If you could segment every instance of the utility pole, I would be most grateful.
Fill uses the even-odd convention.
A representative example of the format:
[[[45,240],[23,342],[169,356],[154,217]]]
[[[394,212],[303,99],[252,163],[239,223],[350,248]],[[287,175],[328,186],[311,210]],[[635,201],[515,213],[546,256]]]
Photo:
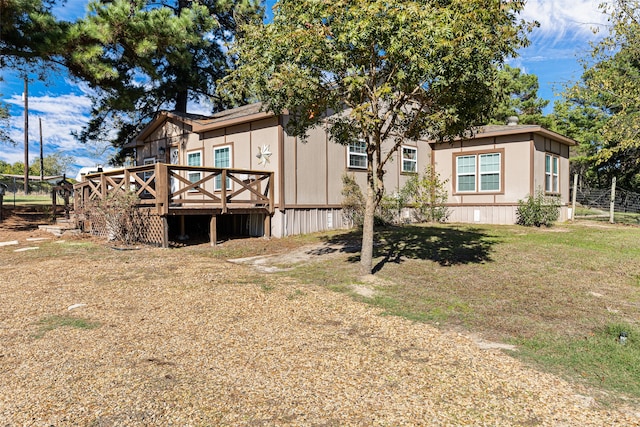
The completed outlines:
[[[40,142],[40,181],[43,182],[44,180],[44,170],[43,151],[43,143],[42,126],[42,122],[41,118],[39,118],[39,122]]]
[[[24,192],[26,196],[29,192],[29,173],[28,150],[28,145],[29,143],[28,136],[28,78],[26,75],[24,78]]]

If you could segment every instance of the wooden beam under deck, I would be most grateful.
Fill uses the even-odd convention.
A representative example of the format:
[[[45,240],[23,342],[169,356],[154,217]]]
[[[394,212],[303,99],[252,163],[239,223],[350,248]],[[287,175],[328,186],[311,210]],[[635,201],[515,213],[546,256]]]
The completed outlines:
[[[213,215],[211,216],[210,225],[210,245],[212,246],[216,246],[217,240],[217,215]]]
[[[267,216],[272,216],[267,208],[227,208],[226,213],[220,208],[215,208],[205,207],[201,208],[193,207],[173,207],[168,210],[167,216],[175,216],[206,215],[223,215],[221,214],[229,215],[252,214],[263,214]]]

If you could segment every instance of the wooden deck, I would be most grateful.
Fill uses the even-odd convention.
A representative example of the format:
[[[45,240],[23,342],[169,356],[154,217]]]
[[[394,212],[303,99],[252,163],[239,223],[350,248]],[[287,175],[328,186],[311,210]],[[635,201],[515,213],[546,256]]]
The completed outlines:
[[[215,244],[217,234],[216,225],[217,216],[228,214],[264,214],[264,223],[265,236],[270,237],[271,217],[274,212],[274,172],[223,168],[195,167],[157,163],[152,165],[139,166],[118,170],[87,175],[83,181],[74,185],[75,199],[75,212],[81,214],[86,213],[96,204],[116,193],[133,192],[137,197],[137,207],[146,211],[160,223],[154,227],[159,230],[152,234],[163,234],[151,240],[168,247],[168,233],[167,216],[211,215],[210,233],[212,244]]]

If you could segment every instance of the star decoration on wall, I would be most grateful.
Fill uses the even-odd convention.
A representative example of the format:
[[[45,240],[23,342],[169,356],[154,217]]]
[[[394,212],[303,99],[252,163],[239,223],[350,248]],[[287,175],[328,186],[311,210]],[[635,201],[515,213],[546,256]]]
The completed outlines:
[[[266,164],[270,162],[270,155],[271,157],[272,153],[270,150],[270,146],[268,145],[263,145],[258,147],[258,152],[256,156],[259,159],[258,164],[265,166],[266,166]]]

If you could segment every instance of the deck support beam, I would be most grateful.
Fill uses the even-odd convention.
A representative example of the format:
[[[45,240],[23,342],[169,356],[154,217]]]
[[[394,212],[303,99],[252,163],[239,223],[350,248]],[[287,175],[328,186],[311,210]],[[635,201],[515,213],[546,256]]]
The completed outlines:
[[[211,216],[210,225],[210,245],[212,246],[216,246],[217,240],[217,215],[213,215]]]
[[[186,234],[185,215],[182,215],[178,218],[180,218],[179,225],[180,223],[180,231],[178,236],[178,240],[186,240],[189,238]]]
[[[169,230],[168,219],[166,216],[162,216],[162,224],[163,230],[162,243],[162,247],[164,248],[168,248],[169,246]]]
[[[264,225],[264,238],[269,239],[272,237],[271,234],[271,215],[269,214],[265,214]]]

